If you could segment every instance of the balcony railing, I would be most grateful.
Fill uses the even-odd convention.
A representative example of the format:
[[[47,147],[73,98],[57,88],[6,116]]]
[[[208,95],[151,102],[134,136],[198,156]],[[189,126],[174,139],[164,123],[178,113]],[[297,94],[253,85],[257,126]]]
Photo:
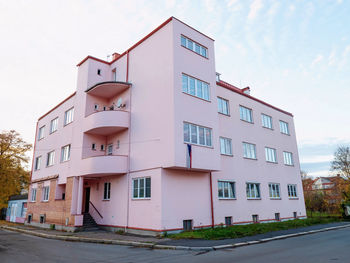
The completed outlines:
[[[84,121],[83,128],[83,132],[91,134],[104,135],[104,136],[112,134],[128,128],[129,128],[129,112],[121,110],[110,110],[106,111],[97,111],[87,116]]]
[[[81,169],[80,174],[83,175],[91,175],[96,176],[100,175],[103,176],[107,175],[124,174],[127,172],[127,164],[128,156],[124,155],[103,155],[99,156],[95,156],[82,159]]]
[[[121,93],[127,89],[131,86],[131,83],[126,82],[114,81],[109,81],[105,82],[102,82],[98,83],[91,87],[86,90],[86,93],[103,98],[107,98],[105,99],[111,98]]]

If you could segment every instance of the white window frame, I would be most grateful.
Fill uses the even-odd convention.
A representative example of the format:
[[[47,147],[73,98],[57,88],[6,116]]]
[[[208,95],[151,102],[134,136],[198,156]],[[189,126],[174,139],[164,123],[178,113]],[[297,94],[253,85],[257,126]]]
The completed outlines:
[[[268,147],[265,147],[265,154],[266,162],[273,163],[277,163],[277,153],[276,149]]]
[[[109,182],[105,182],[104,185],[103,200],[110,200],[111,190],[111,183]]]
[[[212,147],[212,129],[207,127],[202,126],[186,122],[183,123],[184,142],[189,144],[198,145],[206,147]],[[186,135],[186,134],[188,131],[188,139]],[[200,135],[204,134],[203,135],[203,136]]]
[[[151,177],[139,177],[137,178],[133,178],[132,181],[132,199],[150,199],[151,197]],[[146,188],[147,180],[149,180],[149,196],[147,196],[147,190]],[[143,196],[141,193],[141,189],[143,189]],[[135,182],[137,182],[137,186],[135,188]],[[141,181],[143,185],[143,187],[141,187],[141,186]],[[136,196],[135,194],[136,192]]]
[[[46,166],[49,167],[54,165],[55,159],[55,152],[54,150],[47,153],[47,161]]]
[[[218,198],[221,199],[236,199],[236,194],[235,183],[234,181],[224,180],[218,180]],[[221,191],[222,195],[220,197],[220,193]]]
[[[298,197],[297,189],[297,185],[295,184],[289,184],[287,185],[288,195],[289,199],[297,199]]]
[[[281,120],[279,121],[280,127],[280,131],[281,133],[286,135],[290,135],[289,126],[288,122],[286,122]]]
[[[32,188],[31,191],[31,197],[30,201],[32,202],[36,202],[36,198],[37,188]]]
[[[36,171],[41,169],[41,164],[42,156],[37,156],[35,159],[34,170]]]
[[[246,142],[242,142],[243,148],[243,156],[244,158],[253,160],[257,160],[257,158],[256,145],[251,143]]]
[[[240,120],[250,123],[254,123],[253,118],[253,110],[244,106],[240,105],[239,106]]]
[[[294,166],[293,153],[289,152],[283,151],[283,154],[284,164],[288,166]]]
[[[182,92],[198,98],[202,99],[206,101],[210,101],[210,87],[209,83],[203,81],[188,75],[184,73],[182,73]],[[194,85],[192,90],[192,84]]]
[[[51,119],[50,126],[50,134],[51,134],[56,131],[58,130],[58,117],[54,118],[52,121]]]
[[[204,46],[195,41],[194,41],[183,35],[181,35],[180,40],[180,42],[181,46],[186,48],[190,50],[203,57],[208,58],[208,48],[207,48]]]
[[[38,131],[38,140],[40,140],[44,138],[45,136],[44,135],[45,129],[45,125],[44,125],[40,127]]]
[[[66,111],[65,110],[64,119],[64,126],[65,126],[71,123],[72,121],[73,123],[74,117],[74,107],[71,107],[71,108]]]
[[[229,105],[229,101],[226,99],[219,97],[217,97],[218,103],[218,112],[224,115],[225,115],[229,116],[230,114]]]
[[[226,155],[230,156],[234,155],[232,153],[232,139],[224,137],[220,137],[219,140],[220,138],[220,152],[222,155]]]
[[[50,186],[49,188],[49,186],[45,186],[44,188],[43,186],[43,201],[45,202],[49,201]]]
[[[262,123],[262,127],[269,129],[271,129],[272,131],[273,127],[272,117],[266,114],[261,113],[263,114],[261,114]]]
[[[269,195],[270,199],[281,199],[280,186],[280,184],[278,183],[269,183]]]
[[[262,199],[261,198],[261,196],[260,183],[251,182],[247,182],[246,185],[246,193],[247,199],[256,200]]]
[[[69,144],[64,146],[61,149],[61,162],[65,162],[70,160],[70,157],[71,145]]]

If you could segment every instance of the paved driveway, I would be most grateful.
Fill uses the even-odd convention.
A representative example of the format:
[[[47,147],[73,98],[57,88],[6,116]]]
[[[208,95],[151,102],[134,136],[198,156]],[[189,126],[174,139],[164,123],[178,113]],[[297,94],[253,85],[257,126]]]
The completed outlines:
[[[123,246],[94,244],[88,243],[69,242],[39,238],[22,234],[15,232],[9,232],[0,230],[0,263],[14,262],[18,263],[25,262],[113,262],[121,263],[142,262],[180,262],[184,263],[189,262],[213,262],[217,263],[226,262],[247,262],[251,263],[260,262],[342,262],[350,262],[350,228],[342,229],[314,234],[254,245],[232,249],[207,252],[181,251],[169,250],[154,250],[142,248],[134,248]]]

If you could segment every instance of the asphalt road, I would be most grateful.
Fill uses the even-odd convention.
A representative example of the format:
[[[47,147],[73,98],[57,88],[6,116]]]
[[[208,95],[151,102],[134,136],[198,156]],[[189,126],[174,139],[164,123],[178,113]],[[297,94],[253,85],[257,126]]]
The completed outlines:
[[[72,262],[76,263],[81,262],[114,262],[118,263],[147,262],[180,262],[184,263],[189,262],[213,262],[217,263],[226,262],[250,262],[248,263],[263,262],[340,262],[345,263],[350,262],[350,228],[342,229],[297,237],[254,245],[232,249],[207,252],[172,250],[156,250],[141,248],[135,248],[123,246],[72,242],[53,240],[30,236],[22,234],[16,232],[0,231],[0,263],[14,262],[18,263],[25,262]]]

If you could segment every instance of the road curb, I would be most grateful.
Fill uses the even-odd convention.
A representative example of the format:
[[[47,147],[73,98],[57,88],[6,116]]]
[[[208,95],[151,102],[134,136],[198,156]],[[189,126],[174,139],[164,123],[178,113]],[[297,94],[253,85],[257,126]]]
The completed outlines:
[[[75,242],[84,242],[88,243],[109,244],[118,245],[158,249],[182,250],[201,251],[209,251],[235,248],[245,246],[253,245],[268,242],[290,238],[299,236],[306,235],[340,229],[350,227],[350,223],[346,225],[331,227],[290,234],[250,241],[207,247],[195,247],[183,246],[163,245],[159,244],[142,242],[134,241],[116,240],[106,239],[99,239],[83,237],[72,236],[58,235],[47,234],[15,227],[1,225],[0,228],[11,231],[14,231],[44,238],[52,239]]]

